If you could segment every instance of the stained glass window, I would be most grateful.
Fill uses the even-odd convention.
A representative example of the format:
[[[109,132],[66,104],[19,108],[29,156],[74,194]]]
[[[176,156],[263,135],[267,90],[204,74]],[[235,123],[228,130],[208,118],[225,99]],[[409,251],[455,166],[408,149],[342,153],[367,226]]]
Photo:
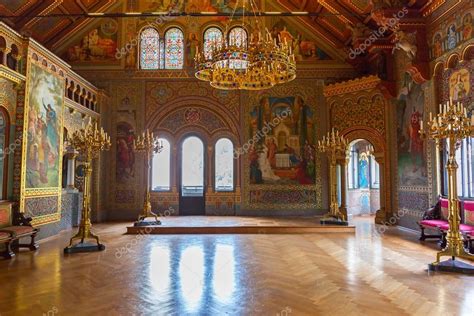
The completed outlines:
[[[140,39],[140,69],[159,69],[159,62],[160,58],[159,49],[159,33],[153,28],[146,28],[141,32]]]
[[[182,69],[184,61],[184,37],[183,33],[180,29],[176,28],[171,28],[166,32],[165,37],[165,69]]]
[[[169,142],[165,138],[160,138],[158,141],[162,143],[163,147],[162,151],[153,155],[152,162],[152,181],[151,186],[152,190],[157,191],[170,191],[170,173],[171,147]]]
[[[245,29],[241,27],[233,27],[229,33],[229,41],[230,45],[235,45],[239,47],[247,47],[247,33]]]
[[[212,57],[212,43],[217,42],[217,43],[221,43],[223,38],[223,35],[222,31],[218,28],[214,27],[210,27],[205,31],[204,36],[204,52],[206,59],[211,59]]]
[[[234,188],[234,167],[233,146],[232,142],[228,138],[223,138],[218,140],[215,146],[215,191],[232,191]]]

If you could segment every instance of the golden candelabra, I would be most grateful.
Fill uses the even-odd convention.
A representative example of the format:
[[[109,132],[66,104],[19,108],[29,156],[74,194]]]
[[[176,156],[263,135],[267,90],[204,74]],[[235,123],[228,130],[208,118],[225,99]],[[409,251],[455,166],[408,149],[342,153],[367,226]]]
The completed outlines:
[[[454,262],[455,257],[473,260],[474,256],[464,249],[462,236],[460,232],[460,218],[459,203],[457,189],[457,173],[458,165],[456,161],[456,151],[459,147],[461,139],[474,136],[474,116],[468,119],[466,108],[459,102],[455,104],[451,101],[440,105],[439,112],[434,118],[431,112],[430,117],[427,123],[427,129],[423,130],[423,121],[420,122],[420,135],[424,138],[434,139],[436,144],[440,144],[445,139],[446,141],[448,158],[446,167],[448,175],[448,205],[449,213],[448,215],[449,229],[446,236],[447,244],[445,248],[437,253],[436,261],[432,265],[436,265],[440,264],[440,258],[444,256],[450,256]]]
[[[72,147],[79,151],[84,158],[84,173],[83,202],[82,215],[78,233],[70,239],[69,246],[64,249],[66,253],[81,251],[104,250],[105,246],[99,242],[99,237],[91,232],[91,226],[92,226],[90,218],[91,213],[90,204],[91,185],[92,165],[93,158],[97,158],[102,150],[109,150],[111,145],[110,136],[107,135],[102,128],[98,129],[97,123],[94,125],[89,121],[86,127],[79,130],[73,133],[72,138],[68,140]],[[84,239],[93,239],[97,242],[97,246],[91,246],[87,244],[84,244]],[[72,244],[74,239],[81,239],[80,243],[73,246]]]
[[[334,130],[334,127],[331,132],[328,132],[327,136],[324,136],[322,141],[318,141],[318,148],[321,153],[326,153],[329,159],[330,187],[330,208],[329,213],[324,216],[321,220],[321,223],[326,223],[330,222],[347,224],[347,220],[339,208],[339,204],[337,198],[337,171],[336,169],[338,157],[346,157],[348,144],[342,135],[339,135],[339,132]]]
[[[152,212],[152,209],[150,195],[150,185],[151,187],[150,179],[151,167],[150,162],[153,157],[153,153],[160,153],[163,149],[163,145],[159,142],[157,137],[155,138],[153,134],[147,129],[142,135],[137,137],[133,144],[134,151],[139,152],[145,152],[145,159],[146,181],[144,201],[143,209],[142,214],[139,215],[138,219],[138,223],[144,221],[148,217],[154,217],[156,221],[155,225],[160,225],[161,223],[158,219],[158,215]]]

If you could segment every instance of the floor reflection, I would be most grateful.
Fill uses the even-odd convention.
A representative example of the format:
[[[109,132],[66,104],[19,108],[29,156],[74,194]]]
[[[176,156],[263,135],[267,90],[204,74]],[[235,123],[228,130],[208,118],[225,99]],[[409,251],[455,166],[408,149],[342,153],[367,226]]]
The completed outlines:
[[[230,303],[233,294],[235,289],[235,265],[234,246],[225,244],[217,244],[215,250],[213,270],[212,280],[213,290],[215,296],[221,303],[226,304]]]
[[[202,245],[193,245],[184,248],[179,256],[178,280],[180,287],[180,294],[184,303],[183,307],[190,312],[194,312],[200,307],[205,285],[205,272],[207,267],[204,263],[204,251]]]

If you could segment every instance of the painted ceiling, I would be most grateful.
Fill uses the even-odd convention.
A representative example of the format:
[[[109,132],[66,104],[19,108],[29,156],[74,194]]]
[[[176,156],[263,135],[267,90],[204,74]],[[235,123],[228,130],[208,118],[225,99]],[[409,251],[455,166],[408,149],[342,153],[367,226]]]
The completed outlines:
[[[34,16],[52,14],[80,14],[94,12],[103,12],[107,13],[165,11],[173,6],[185,12],[208,11],[231,12],[237,0],[125,0],[119,1],[103,0],[3,0],[0,3],[0,15],[9,17],[1,19],[21,33],[32,37],[53,51],[64,49],[64,43],[71,43],[70,38],[79,33],[83,33],[97,23],[97,19],[88,18],[77,16],[39,18]],[[343,52],[351,42],[354,31],[350,29],[357,25],[362,25],[370,30],[376,30],[378,26],[376,19],[370,14],[375,10],[396,11],[403,7],[408,7],[412,21],[438,14],[439,8],[449,4],[449,0],[297,0],[260,0],[259,6],[266,11],[301,11],[318,13],[319,16],[283,18],[291,26],[299,28],[302,33],[310,34],[332,58],[337,53],[343,60],[347,54]],[[274,24],[280,22],[272,17]],[[450,2],[458,2],[463,0],[454,0]]]

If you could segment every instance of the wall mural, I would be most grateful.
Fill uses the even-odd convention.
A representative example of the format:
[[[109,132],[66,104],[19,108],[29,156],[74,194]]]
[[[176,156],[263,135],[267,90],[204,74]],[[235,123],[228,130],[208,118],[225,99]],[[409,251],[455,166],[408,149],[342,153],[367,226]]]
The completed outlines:
[[[446,70],[443,74],[443,92],[442,101],[445,102],[451,98],[455,102],[462,102],[467,108],[470,114],[474,109],[474,92],[472,88],[474,85],[474,60],[461,62],[456,68]]]
[[[316,42],[310,40],[306,37],[298,30],[290,25],[284,20],[278,20],[272,27],[271,32],[272,36],[277,42],[282,41],[286,41],[293,49],[294,54],[297,61],[331,60],[331,57],[327,54],[318,46]]]
[[[26,141],[26,180],[25,184],[26,188],[50,188],[59,186],[61,149],[64,86],[64,82],[54,75],[48,72],[35,64],[31,64],[30,72],[28,93],[29,101],[27,115],[27,133],[28,137]]]
[[[263,97],[258,105],[253,108],[250,114],[249,148],[250,172],[250,183],[257,184],[315,184],[315,139],[314,114],[311,106],[307,105],[301,97]]]
[[[464,10],[460,9],[457,14],[451,14],[448,19],[432,32],[430,44],[431,47],[430,52],[430,58],[434,59],[439,57],[445,53],[454,49],[460,44],[465,42],[473,38],[474,16],[474,10]]]
[[[66,53],[63,57],[66,61],[73,63],[79,63],[81,62],[88,63],[117,62],[117,58],[115,57],[117,50],[118,32],[119,28],[117,20],[109,18],[103,21],[98,27],[91,30],[81,39],[68,49]]]
[[[398,163],[399,186],[428,186],[427,169],[424,150],[425,150],[424,142],[420,136],[419,132],[420,128],[420,120],[423,119],[424,111],[424,92],[422,86],[414,82],[409,74],[406,72],[403,85],[398,97],[397,111]]]
[[[134,178],[135,176],[135,154],[133,148],[133,142],[135,135],[133,128],[129,123],[122,122],[117,125],[116,162],[116,180],[118,183],[122,183]]]

